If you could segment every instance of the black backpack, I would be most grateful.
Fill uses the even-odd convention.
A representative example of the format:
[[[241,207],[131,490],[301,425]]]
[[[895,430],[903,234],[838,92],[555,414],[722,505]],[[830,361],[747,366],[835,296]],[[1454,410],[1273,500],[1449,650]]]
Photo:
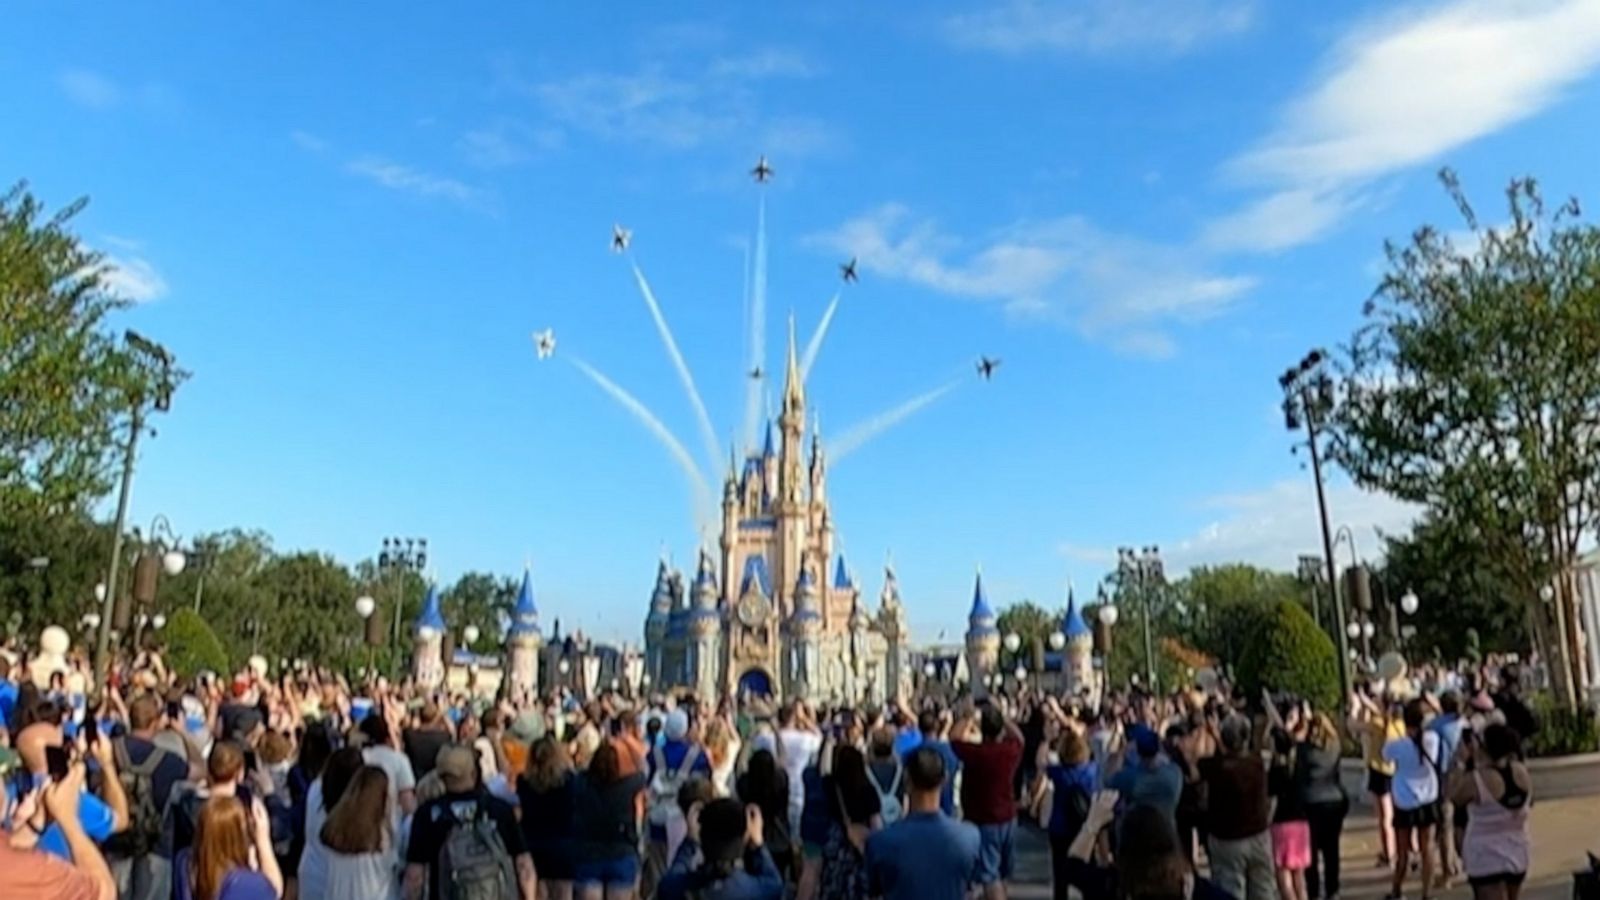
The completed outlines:
[[[143,761],[136,765],[131,762],[125,739],[118,739],[113,742],[113,752],[120,782],[127,799],[129,818],[128,828],[117,836],[113,848],[118,854],[133,858],[141,857],[156,851],[160,844],[165,810],[156,798],[153,776],[169,755],[167,750],[155,745]]]

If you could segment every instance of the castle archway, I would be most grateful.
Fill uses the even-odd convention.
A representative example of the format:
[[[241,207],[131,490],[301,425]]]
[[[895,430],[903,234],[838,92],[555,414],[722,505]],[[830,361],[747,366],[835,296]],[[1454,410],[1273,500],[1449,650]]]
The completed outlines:
[[[741,697],[762,698],[770,698],[773,694],[773,683],[770,675],[765,669],[758,667],[752,667],[744,672],[738,680],[736,694]]]

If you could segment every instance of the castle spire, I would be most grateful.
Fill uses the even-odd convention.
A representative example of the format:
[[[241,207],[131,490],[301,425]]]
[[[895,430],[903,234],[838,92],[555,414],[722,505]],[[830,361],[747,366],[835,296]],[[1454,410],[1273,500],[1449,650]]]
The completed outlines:
[[[525,568],[524,574],[511,618],[511,635],[516,636],[537,634],[539,630],[538,617],[531,580],[531,569]],[[662,576],[665,566],[664,561],[658,573],[657,590],[661,590]]]
[[[786,384],[783,405],[784,415],[801,414],[804,407],[804,396],[803,383],[800,373],[796,345],[795,320],[792,311],[789,318],[787,364],[786,369]]]

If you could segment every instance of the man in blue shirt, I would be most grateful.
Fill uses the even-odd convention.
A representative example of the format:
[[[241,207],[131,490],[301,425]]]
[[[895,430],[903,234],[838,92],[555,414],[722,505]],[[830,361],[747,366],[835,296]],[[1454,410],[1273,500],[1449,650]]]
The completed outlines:
[[[1159,735],[1147,725],[1140,723],[1128,728],[1128,738],[1133,747],[1134,754],[1123,767],[1107,780],[1106,787],[1119,792],[1124,801],[1124,810],[1140,804],[1158,808],[1175,825],[1176,809],[1182,792],[1184,777],[1180,768],[1163,754]]]
[[[898,708],[894,710],[892,722],[896,730],[896,735],[893,746],[893,753],[902,759],[924,742],[924,735],[919,726],[919,721],[913,722],[906,712]]]
[[[1440,696],[1438,703],[1440,714],[1429,723],[1428,729],[1437,734],[1439,741],[1439,759],[1434,761],[1440,772],[1449,772],[1454,763],[1461,744],[1465,722],[1460,713],[1461,699],[1455,691],[1447,691]],[[1459,845],[1464,836],[1466,824],[1464,809],[1458,813],[1446,797],[1441,796],[1441,809],[1444,819],[1436,830],[1439,852],[1440,870],[1446,879],[1455,876],[1459,867]]]
[[[943,757],[946,776],[941,790],[940,805],[943,812],[951,816],[955,816],[955,795],[954,788],[956,775],[960,768],[960,763],[949,743],[942,735],[941,713],[928,708],[919,715],[919,729],[922,739],[919,746],[931,748]],[[910,753],[902,754],[903,761],[909,762]]]
[[[981,848],[980,832],[976,826],[952,819],[940,810],[941,792],[947,780],[944,758],[935,748],[926,745],[913,751],[906,759],[905,769],[909,793],[909,810],[904,819],[872,835],[867,841],[866,862],[870,895],[888,900],[965,900],[969,886],[975,879]]]
[[[79,816],[84,830],[96,844],[102,844],[110,835],[127,827],[128,821],[127,803],[117,771],[110,742],[103,737],[89,746],[94,758],[104,776],[101,780],[106,796],[104,800],[86,791],[80,795]],[[30,725],[17,736],[17,749],[35,785],[41,786],[48,781],[48,747],[63,747],[64,739],[61,726],[46,721]],[[52,822],[40,835],[36,846],[40,850],[70,861],[71,856],[65,835],[58,824]]]

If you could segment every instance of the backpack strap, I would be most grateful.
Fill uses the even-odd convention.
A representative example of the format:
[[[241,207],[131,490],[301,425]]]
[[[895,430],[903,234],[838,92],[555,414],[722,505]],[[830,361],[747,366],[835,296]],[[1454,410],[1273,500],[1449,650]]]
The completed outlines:
[[[148,754],[143,762],[121,770],[127,771],[136,776],[143,777],[153,777],[161,764],[169,754],[165,749],[152,744],[152,751]],[[123,766],[123,760],[118,760],[119,767]]]
[[[127,749],[125,738],[116,738],[112,743],[114,761],[119,772],[130,772],[133,768]]]
[[[895,757],[895,772],[888,793],[898,795],[904,770],[898,758],[899,757]]]
[[[665,773],[667,769],[664,758],[663,746],[657,745],[652,750],[651,756],[653,765],[653,775],[657,775]]]
[[[677,778],[681,780],[687,777],[692,771],[694,765],[698,760],[700,748],[697,744],[690,744],[688,749],[676,772]]]

